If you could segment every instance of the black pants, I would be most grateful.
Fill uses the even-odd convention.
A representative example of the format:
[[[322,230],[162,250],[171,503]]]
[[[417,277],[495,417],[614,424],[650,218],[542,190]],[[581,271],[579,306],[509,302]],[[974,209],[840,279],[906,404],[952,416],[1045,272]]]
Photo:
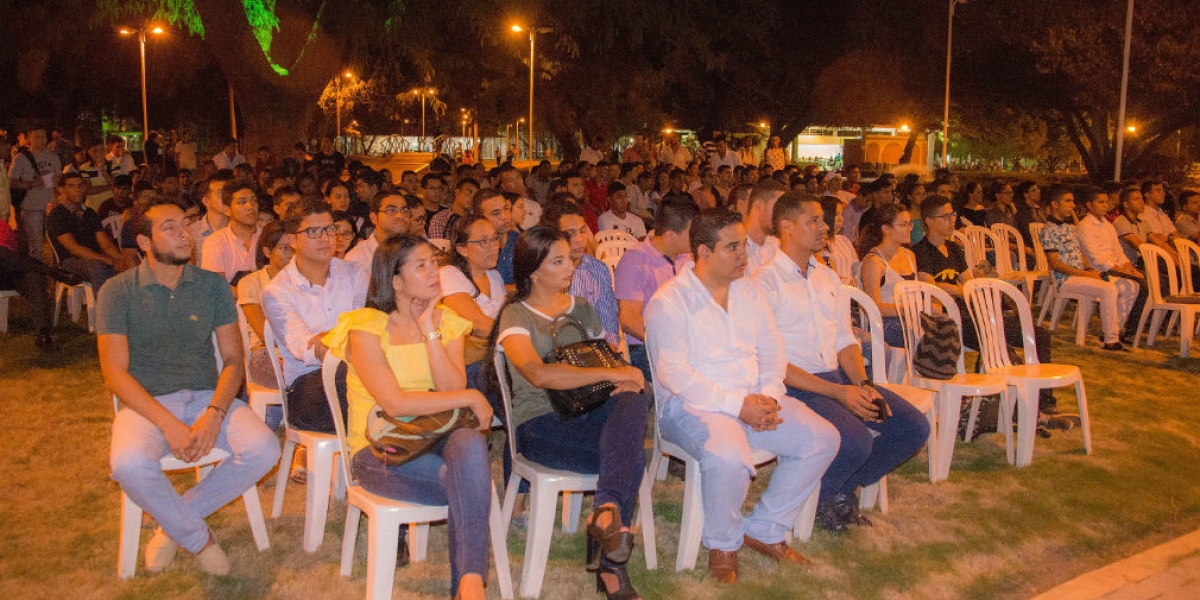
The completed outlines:
[[[321,369],[317,369],[296,378],[287,390],[287,405],[289,426],[296,429],[332,434],[336,432],[334,423],[324,391]],[[335,375],[335,383],[344,422],[348,409],[346,383],[347,365],[343,362],[339,367]]]
[[[27,254],[13,251],[0,246],[0,289],[18,291],[30,305],[34,328],[39,331],[49,331],[51,319],[51,298],[47,288],[47,276],[55,276],[55,268],[31,257]]]

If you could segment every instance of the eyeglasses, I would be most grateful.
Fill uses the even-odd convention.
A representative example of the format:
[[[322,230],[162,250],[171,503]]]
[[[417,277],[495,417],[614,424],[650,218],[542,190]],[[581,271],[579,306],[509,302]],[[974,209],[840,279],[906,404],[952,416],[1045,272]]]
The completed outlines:
[[[929,218],[936,219],[952,219],[958,216],[956,212],[951,212],[951,213],[940,215],[934,215]]]
[[[470,245],[475,245],[481,249],[500,245],[502,238],[500,235],[496,235],[490,237],[473,240],[468,240],[463,243]]]
[[[388,207],[379,209],[378,213],[382,213],[390,217],[394,217],[398,214],[411,215],[411,209],[406,206],[388,206]]]
[[[303,234],[310,239],[319,239],[325,235],[336,236],[338,229],[336,225],[331,225],[327,226],[323,226],[311,227],[299,230],[296,234]]]
[[[352,230],[346,229],[337,229],[335,235],[335,236],[340,238],[343,237],[352,237],[354,234]]]

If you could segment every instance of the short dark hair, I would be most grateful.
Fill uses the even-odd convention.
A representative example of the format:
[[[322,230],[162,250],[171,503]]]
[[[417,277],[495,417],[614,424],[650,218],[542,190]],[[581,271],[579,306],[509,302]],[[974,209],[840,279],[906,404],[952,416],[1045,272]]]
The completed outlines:
[[[654,228],[657,233],[673,232],[680,233],[687,229],[700,211],[699,205],[695,202],[683,197],[670,197],[663,200],[654,218]]]
[[[257,189],[254,185],[244,182],[230,181],[225,184],[221,191],[221,201],[226,207],[230,207],[232,202],[232,198],[235,193],[242,190],[250,190],[254,195],[257,200]]]
[[[1059,184],[1055,184],[1050,186],[1045,195],[1047,203],[1056,201],[1068,194],[1072,194],[1072,190],[1067,186]]]
[[[152,228],[153,224],[152,219],[147,215],[151,210],[157,206],[166,205],[179,206],[169,199],[160,196],[154,198],[146,209],[140,213],[133,216],[130,223],[136,236],[140,235],[148,238],[152,238]]]
[[[65,187],[68,181],[74,179],[84,179],[82,175],[77,172],[70,171],[60,174],[56,183],[56,187]]]
[[[276,189],[273,195],[273,205],[277,206],[282,203],[284,196],[294,195],[299,196],[303,194],[295,187],[290,185],[285,185]]]
[[[1099,197],[1103,196],[1107,201],[1107,195],[1102,188],[1088,185],[1081,185],[1076,188],[1074,193],[1077,200],[1079,200],[1085,205],[1089,204]]]
[[[304,219],[310,215],[325,214],[330,214],[332,218],[332,210],[329,204],[322,199],[312,198],[304,198],[299,202],[292,205],[289,210],[284,219],[284,229],[286,233],[298,233],[301,224]]]
[[[755,184],[749,198],[750,205],[761,202],[767,202],[774,195],[785,192],[786,188],[780,183],[772,178],[767,178],[761,180]]]
[[[1153,187],[1157,185],[1164,185],[1165,190],[1165,183],[1163,180],[1155,178],[1151,178],[1142,182],[1140,190],[1144,195]]]
[[[403,198],[405,195],[396,191],[385,191],[381,190],[372,196],[368,201],[371,213],[377,213],[381,208],[383,200],[392,196],[399,196]]]
[[[455,186],[456,191],[462,190],[466,185],[472,185],[479,189],[480,185],[477,180],[471,177],[463,177],[458,180]]]
[[[561,218],[565,216],[573,215],[583,217],[582,211],[578,205],[570,202],[548,202],[544,209],[540,220],[539,225],[559,230]]]
[[[436,180],[444,184],[444,180],[442,176],[438,173],[430,172],[421,177],[420,184],[422,188],[426,188],[430,181]]]
[[[794,219],[803,209],[803,205],[807,203],[821,204],[820,199],[808,193],[799,191],[789,191],[781,195],[774,205],[771,217],[772,219],[772,226],[775,231],[779,231],[779,225],[781,221],[785,219],[789,220]]]
[[[933,194],[925,197],[921,203],[920,208],[920,212],[922,220],[927,220],[933,217],[938,209],[944,206],[953,204],[952,200],[945,196]]]
[[[1134,193],[1145,194],[1142,190],[1135,186],[1129,186],[1122,189],[1118,197],[1121,204],[1124,205],[1131,198]],[[1142,188],[1145,188],[1144,183]]]
[[[367,169],[360,172],[358,176],[358,180],[362,181],[369,186],[376,188],[382,187],[383,181],[382,175],[378,172],[372,169]]]
[[[742,223],[744,217],[739,213],[720,208],[712,208],[701,211],[692,221],[689,229],[690,239],[690,245],[693,256],[698,260],[699,256],[698,250],[702,245],[713,251],[719,238],[719,232],[727,226]]]

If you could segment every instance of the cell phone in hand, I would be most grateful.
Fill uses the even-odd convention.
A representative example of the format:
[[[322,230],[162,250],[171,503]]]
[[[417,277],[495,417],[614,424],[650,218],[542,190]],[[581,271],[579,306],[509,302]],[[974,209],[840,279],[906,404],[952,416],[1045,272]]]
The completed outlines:
[[[892,413],[889,406],[884,398],[880,397],[874,400],[874,404],[877,412],[877,418],[881,421],[885,422],[892,417]]]

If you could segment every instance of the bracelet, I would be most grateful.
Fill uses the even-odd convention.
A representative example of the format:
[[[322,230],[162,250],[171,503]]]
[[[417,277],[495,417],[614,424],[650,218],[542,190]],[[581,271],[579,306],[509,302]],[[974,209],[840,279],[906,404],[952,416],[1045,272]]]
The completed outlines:
[[[869,387],[874,388],[875,386],[874,382],[868,378],[861,381],[857,384],[860,387]]]
[[[209,404],[206,408],[207,411],[209,409],[219,411],[223,419],[227,414],[227,409],[214,405]]]
[[[439,329],[435,329],[429,333],[424,335],[424,341],[428,342],[429,341],[438,340],[442,339],[442,334]]]

